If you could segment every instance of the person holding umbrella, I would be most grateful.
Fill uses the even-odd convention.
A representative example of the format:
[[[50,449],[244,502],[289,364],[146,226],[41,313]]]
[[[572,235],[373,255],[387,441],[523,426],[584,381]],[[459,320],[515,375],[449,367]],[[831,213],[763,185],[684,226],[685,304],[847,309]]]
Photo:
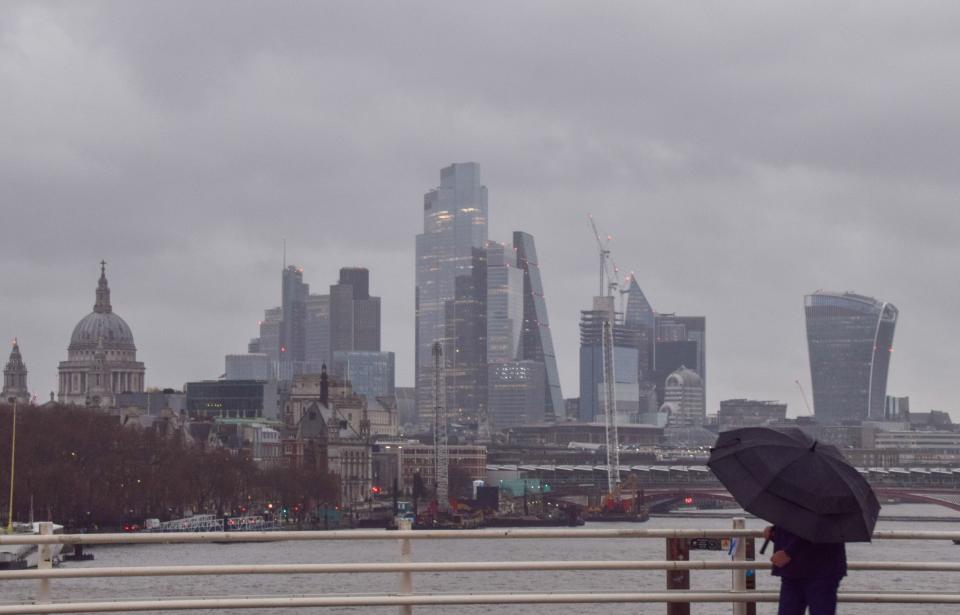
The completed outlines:
[[[870,486],[858,471],[848,464],[836,447],[821,444],[799,429],[791,428],[777,430],[757,427],[722,432],[711,452],[708,466],[744,510],[772,523],[765,531],[765,538],[774,541],[773,574],[781,578],[780,606],[778,615],[801,615],[809,606],[811,615],[831,615],[836,612],[837,589],[846,572],[845,542],[870,541],[879,512],[880,506]]]
[[[808,606],[811,615],[833,615],[836,611],[838,587],[847,570],[845,547],[844,543],[811,543],[782,528],[770,526],[764,530],[765,540],[774,542],[774,551],[771,561],[773,565],[772,574],[781,578],[780,597],[778,615],[803,615]]]

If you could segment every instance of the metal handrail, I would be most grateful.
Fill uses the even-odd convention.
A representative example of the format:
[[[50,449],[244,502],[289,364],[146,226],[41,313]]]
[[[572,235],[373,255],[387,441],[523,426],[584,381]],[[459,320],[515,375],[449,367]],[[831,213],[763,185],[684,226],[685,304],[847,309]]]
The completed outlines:
[[[307,564],[147,566],[84,568],[64,568],[0,571],[0,581],[51,578],[87,578],[206,575],[211,576],[268,574],[326,574],[349,573],[452,572],[560,571],[650,570],[655,571],[686,570],[750,570],[769,567],[763,561],[663,560],[538,560],[532,561],[494,562],[482,561],[456,562]],[[848,570],[936,572],[960,572],[960,562],[925,562],[856,561],[847,563]]]
[[[648,603],[731,603],[776,602],[779,597],[778,592],[688,591],[657,592],[523,593],[500,594],[496,593],[405,595],[335,596],[313,596],[254,598],[220,598],[116,601],[112,602],[90,602],[0,606],[0,615],[54,613],[103,612],[171,610],[285,608],[352,606],[423,606],[456,605]],[[960,604],[960,594],[934,594],[867,592],[845,592],[838,595],[839,602],[886,604]]]
[[[459,539],[528,539],[551,538],[603,539],[614,538],[705,538],[762,537],[761,530],[715,529],[479,529],[475,530],[353,530],[307,531],[151,533],[16,535],[0,535],[0,544],[112,544],[237,542],[314,541],[336,540]],[[960,540],[960,531],[894,531],[885,530],[874,532],[873,539],[942,540]]]
[[[0,571],[0,580],[33,579],[39,582],[36,604],[0,605],[0,614],[155,611],[235,608],[239,609],[350,606],[399,606],[401,614],[410,613],[413,606],[433,605],[728,602],[734,604],[734,612],[744,612],[744,603],[777,601],[777,592],[745,591],[745,571],[769,566],[762,561],[744,561],[744,540],[735,541],[734,561],[685,560],[686,555],[676,561],[534,561],[500,562],[410,562],[411,540],[536,539],[546,538],[597,539],[667,539],[669,545],[680,539],[703,538],[758,538],[761,531],[743,529],[743,519],[735,519],[733,529],[495,529],[465,531],[447,530],[363,530],[357,531],[156,533],[146,534],[51,534],[52,524],[41,524],[41,535],[0,536],[0,544],[40,544],[41,566],[36,570]],[[387,540],[401,543],[400,562],[390,563],[281,564],[75,568],[51,569],[49,544],[133,544],[274,541],[298,541]],[[50,603],[50,580],[74,578],[210,575],[295,574],[370,573],[394,573],[400,576],[400,594],[242,597],[131,600],[105,602]],[[683,574],[692,570],[733,570],[733,588],[728,591],[692,591],[688,589],[669,589],[688,585],[668,585],[668,592],[515,593],[414,594],[411,581],[414,572],[662,570]],[[889,603],[960,604],[960,593],[845,592],[839,595],[840,602]],[[848,562],[849,570],[960,571],[960,562],[864,562]],[[875,531],[874,539],[960,540],[960,531]]]

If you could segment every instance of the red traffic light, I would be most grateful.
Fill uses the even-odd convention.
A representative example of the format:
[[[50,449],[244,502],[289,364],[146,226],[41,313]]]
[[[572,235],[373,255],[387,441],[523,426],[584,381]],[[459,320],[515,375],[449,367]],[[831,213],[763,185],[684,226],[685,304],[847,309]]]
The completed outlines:
[[[683,502],[684,500],[684,504],[689,505],[693,503],[693,497],[689,496],[685,496]]]
[[[374,494],[378,494],[382,491],[381,490],[379,486],[372,486],[371,488],[371,492]]]

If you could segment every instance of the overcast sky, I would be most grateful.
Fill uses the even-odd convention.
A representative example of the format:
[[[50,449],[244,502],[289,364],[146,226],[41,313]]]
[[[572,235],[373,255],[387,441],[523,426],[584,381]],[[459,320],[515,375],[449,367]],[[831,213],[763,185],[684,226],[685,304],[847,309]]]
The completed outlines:
[[[132,327],[149,386],[167,387],[221,375],[225,353],[244,352],[264,308],[279,304],[282,238],[313,289],[323,291],[345,264],[366,266],[383,305],[383,349],[397,352],[398,384],[413,384],[414,236],[422,230],[422,194],[439,183],[439,168],[455,161],[478,161],[489,191],[490,238],[508,241],[516,228],[535,235],[565,397],[578,395],[578,317],[597,289],[596,256],[587,213],[614,236],[613,257],[623,271],[633,270],[655,310],[707,316],[708,411],[731,396],[785,400],[792,415],[805,413],[795,380],[810,386],[802,307],[803,295],[818,289],[855,290],[900,307],[888,390],[911,398],[913,410],[948,409],[960,420],[957,390],[960,236],[960,2],[858,2],[749,3],[373,2],[4,2],[0,7],[0,337],[19,337],[33,391],[46,398],[76,322],[92,309],[99,259],[107,259],[114,308]]]

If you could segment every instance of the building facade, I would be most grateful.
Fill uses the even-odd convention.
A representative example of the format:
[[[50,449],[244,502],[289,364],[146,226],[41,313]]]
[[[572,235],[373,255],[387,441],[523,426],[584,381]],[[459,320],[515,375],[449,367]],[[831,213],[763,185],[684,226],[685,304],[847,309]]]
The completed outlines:
[[[805,311],[815,417],[822,424],[833,424],[848,420],[884,420],[887,377],[898,311],[894,305],[854,293],[838,293],[819,291],[805,297]]]
[[[227,418],[238,419],[278,419],[278,392],[276,382],[269,382],[253,380],[212,380],[192,382],[185,384],[186,406],[189,417]]]
[[[499,431],[519,425],[541,422],[545,421],[546,395],[544,363],[537,361],[512,361],[488,364],[488,416],[490,431]]]
[[[435,341],[443,344],[448,367],[455,374],[461,370],[461,361],[476,363],[476,357],[467,357],[449,336],[448,314],[457,317],[458,281],[461,301],[475,274],[477,251],[482,252],[487,240],[487,190],[481,181],[479,164],[470,162],[451,165],[441,170],[440,186],[426,193],[423,202],[423,232],[416,237],[416,279],[415,302],[416,323],[415,376],[419,417],[424,424],[429,423],[433,414],[434,375],[432,349]],[[465,390],[459,401],[478,400],[479,394],[468,396]],[[469,386],[464,377],[463,387]]]
[[[668,427],[693,427],[703,425],[706,419],[705,397],[703,382],[699,375],[694,371],[682,366],[668,376],[665,382],[665,400],[660,411],[668,414]]]
[[[721,400],[717,419],[719,431],[724,431],[744,427],[763,426],[775,422],[783,422],[786,418],[787,404],[778,402],[742,399]]]
[[[565,405],[561,390],[557,364],[547,310],[546,299],[535,243],[531,234],[516,230],[513,235],[513,246],[516,253],[517,265],[523,272],[523,323],[522,327],[519,359],[525,361],[534,361],[544,363],[544,419],[553,420],[565,417]]]
[[[257,380],[266,381],[275,379],[274,365],[266,353],[249,353],[245,354],[225,355],[225,379],[230,380]]]
[[[395,355],[391,352],[357,351],[334,351],[331,372],[335,379],[348,381],[354,393],[365,397],[369,400],[378,397],[391,396],[395,395]]]
[[[93,311],[83,318],[74,328],[68,348],[68,359],[59,363],[59,402],[66,404],[112,408],[116,393],[129,392],[142,392],[144,388],[145,365],[137,360],[133,334],[129,326],[112,308],[110,290],[105,273],[105,262],[101,262],[101,275],[98,283]]]
[[[614,348],[613,356],[616,405],[615,409],[619,424],[635,422],[634,418],[639,414],[640,390],[638,379],[638,366],[639,354],[635,330],[624,325],[621,313],[615,312],[613,296],[600,296],[593,299],[593,310],[581,311],[580,334],[580,380],[579,421],[604,421],[603,399],[604,373],[602,340],[604,323],[612,323]]]

